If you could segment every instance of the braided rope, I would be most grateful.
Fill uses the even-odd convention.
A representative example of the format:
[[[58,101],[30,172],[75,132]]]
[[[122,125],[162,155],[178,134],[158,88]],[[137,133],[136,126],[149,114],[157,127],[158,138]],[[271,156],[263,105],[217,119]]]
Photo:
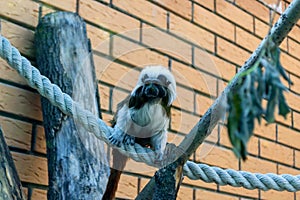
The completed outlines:
[[[65,114],[73,117],[75,121],[77,121],[83,125],[86,130],[92,133],[97,137],[105,142],[109,145],[112,146],[108,139],[107,139],[114,129],[108,126],[104,122],[89,111],[82,108],[78,103],[74,102],[70,96],[62,92],[60,88],[56,85],[51,83],[48,78],[40,74],[39,70],[32,66],[26,58],[20,55],[20,53],[16,48],[12,46],[8,40],[0,35],[0,56],[7,61],[9,65],[17,71],[21,76],[25,78],[29,86],[37,90],[41,95],[49,100],[53,105],[58,107]],[[188,161],[184,166],[184,175],[194,180],[199,179],[209,183],[214,182],[221,185],[230,185],[236,187],[243,187],[247,189],[256,189],[267,190],[272,189],[280,191],[286,190],[292,192],[300,190],[300,175],[294,176],[288,174],[278,175],[270,173],[266,174],[253,173],[241,171],[237,171],[230,169],[225,170],[218,167],[213,167],[203,164],[198,164]],[[126,155],[138,162],[143,162],[151,166],[159,167],[154,161],[154,152],[150,149],[141,147],[139,144],[131,145],[126,145],[122,144],[118,149]]]
[[[71,97],[67,94],[63,93],[60,88],[56,85],[51,83],[48,78],[40,74],[39,70],[32,66],[28,60],[25,57],[21,56],[19,51],[14,47],[10,43],[7,39],[0,35],[0,57],[7,61],[9,65],[17,71],[21,76],[25,78],[29,86],[37,90],[41,95],[49,100],[53,105],[58,107],[63,113],[74,118],[74,120],[82,124],[84,128],[109,145],[114,146],[110,143],[108,137],[113,133],[113,129],[105,124],[101,119],[97,118],[94,114],[89,111],[82,108],[78,103],[73,101]],[[127,145],[121,144],[121,147],[115,147],[117,148],[126,155],[130,157],[134,160],[138,162],[143,162],[151,166],[159,167],[157,163],[154,162],[154,152],[148,148],[144,148],[138,144],[132,145]]]
[[[291,192],[300,191],[300,175],[294,176],[287,174],[278,175],[271,173],[264,174],[258,173],[252,173],[244,171],[238,171],[230,169],[222,169],[218,167],[212,167],[205,164],[197,164],[188,160],[187,162],[183,167],[184,171],[184,175],[188,176],[188,177],[193,180],[201,179],[208,183],[214,182],[220,185],[230,185],[236,187],[243,187],[247,189],[260,189],[265,191],[272,189],[279,191],[287,190]]]

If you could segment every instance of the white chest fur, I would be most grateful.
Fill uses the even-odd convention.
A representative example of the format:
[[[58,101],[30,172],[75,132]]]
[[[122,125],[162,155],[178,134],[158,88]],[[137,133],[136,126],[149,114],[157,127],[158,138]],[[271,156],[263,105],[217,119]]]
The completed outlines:
[[[135,137],[143,138],[150,137],[157,134],[163,130],[166,131],[169,123],[169,119],[166,115],[166,110],[158,103],[152,104],[146,103],[142,108],[138,109],[128,108],[127,106],[123,106],[120,113],[122,115],[118,116],[118,117],[117,121],[127,123],[120,126],[124,128],[124,132]]]

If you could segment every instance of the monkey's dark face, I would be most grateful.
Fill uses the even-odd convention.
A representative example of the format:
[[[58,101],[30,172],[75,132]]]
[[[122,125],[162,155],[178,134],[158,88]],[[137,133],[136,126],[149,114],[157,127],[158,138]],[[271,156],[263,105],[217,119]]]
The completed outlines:
[[[168,99],[168,91],[167,87],[158,83],[153,82],[150,82],[146,83],[137,89],[135,93],[130,98],[129,104],[129,108],[133,107],[137,109],[141,108],[145,103],[149,103],[158,100],[162,100],[162,104],[165,105],[167,105]]]

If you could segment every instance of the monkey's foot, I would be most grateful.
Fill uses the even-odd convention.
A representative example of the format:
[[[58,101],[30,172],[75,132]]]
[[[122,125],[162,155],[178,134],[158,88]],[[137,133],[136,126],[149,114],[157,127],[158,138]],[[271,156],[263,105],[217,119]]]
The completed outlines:
[[[124,143],[124,144],[129,145],[134,145],[135,143],[135,137],[127,134],[124,136],[124,141],[123,139]]]
[[[112,144],[117,146],[120,147],[122,142],[123,142],[125,134],[122,130],[116,127],[114,128],[114,132],[110,135],[108,139]]]
[[[159,163],[163,160],[164,156],[164,152],[160,151],[156,151],[155,154],[155,162],[158,163]]]

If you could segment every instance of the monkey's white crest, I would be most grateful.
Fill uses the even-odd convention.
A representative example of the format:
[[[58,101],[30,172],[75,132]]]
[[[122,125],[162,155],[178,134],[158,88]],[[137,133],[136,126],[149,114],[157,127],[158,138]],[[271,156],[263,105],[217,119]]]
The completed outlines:
[[[137,89],[145,84],[145,83],[150,82],[155,82],[164,86],[167,87],[168,91],[168,106],[170,106],[176,98],[176,83],[175,79],[173,75],[166,67],[160,66],[148,66],[142,70],[135,88],[132,90],[131,95],[135,95]]]

